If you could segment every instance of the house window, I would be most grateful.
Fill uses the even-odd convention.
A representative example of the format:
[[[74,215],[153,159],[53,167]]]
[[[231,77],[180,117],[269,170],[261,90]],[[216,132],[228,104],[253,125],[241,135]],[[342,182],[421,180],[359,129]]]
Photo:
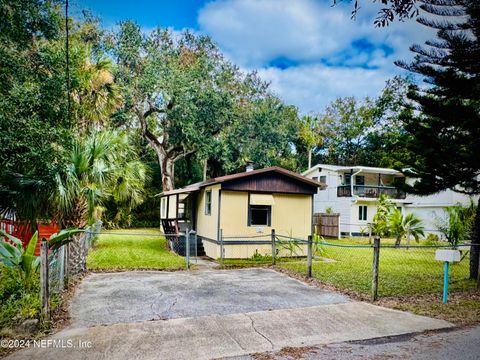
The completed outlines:
[[[367,206],[362,206],[364,205],[360,206],[359,207],[359,215],[358,219],[361,221],[366,221],[367,219]]]
[[[211,215],[211,208],[212,192],[210,191],[206,191],[205,194],[205,215]]]
[[[166,218],[167,206],[167,198],[165,197],[164,196],[161,200],[161,218]]]
[[[271,206],[259,205],[249,205],[249,213],[248,226],[271,226]]]
[[[365,176],[357,175],[355,177],[355,185],[364,186],[365,184]]]
[[[320,176],[319,178],[319,182],[325,184],[326,184],[326,181],[327,177],[325,176]]]
[[[350,185],[351,183],[351,174],[345,174],[344,177],[344,185]]]

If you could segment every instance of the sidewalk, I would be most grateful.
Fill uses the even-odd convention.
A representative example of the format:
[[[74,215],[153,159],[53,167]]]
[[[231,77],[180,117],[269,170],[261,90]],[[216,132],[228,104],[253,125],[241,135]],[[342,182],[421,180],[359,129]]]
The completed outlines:
[[[140,359],[205,359],[238,356],[259,352],[277,351],[287,346],[292,347],[310,346],[398,335],[452,327],[450,323],[359,302],[342,303],[309,307],[224,315],[217,315],[110,325],[68,329],[57,334],[51,339],[62,340],[66,344],[68,339],[73,344],[90,344],[91,348],[56,348],[52,346],[45,348],[29,348],[13,354],[6,359],[20,359],[105,359],[121,360]]]

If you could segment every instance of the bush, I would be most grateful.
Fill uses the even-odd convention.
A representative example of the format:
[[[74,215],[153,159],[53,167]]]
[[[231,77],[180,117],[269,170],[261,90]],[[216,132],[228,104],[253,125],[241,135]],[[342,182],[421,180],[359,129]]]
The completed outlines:
[[[271,262],[272,260],[272,256],[267,254],[263,255],[257,252],[255,252],[255,254],[249,259],[259,262]]]
[[[39,317],[40,312],[40,298],[39,294],[40,290],[39,280],[38,276],[34,278],[29,291],[26,290],[19,270],[4,267],[0,267],[0,301],[1,305],[0,312],[0,328],[13,327],[19,324],[26,319]]]
[[[438,235],[431,233],[429,233],[425,240],[424,245],[426,245],[430,246],[437,245],[440,243],[440,239]]]

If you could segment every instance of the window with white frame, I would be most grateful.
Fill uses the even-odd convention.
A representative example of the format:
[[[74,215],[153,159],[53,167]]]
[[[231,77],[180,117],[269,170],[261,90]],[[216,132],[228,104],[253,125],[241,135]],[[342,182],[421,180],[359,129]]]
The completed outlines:
[[[358,216],[358,220],[362,221],[366,221],[367,219],[368,214],[367,213],[367,206],[363,205],[360,205],[359,208]]]
[[[211,190],[205,192],[205,215],[211,215],[211,210],[212,194]]]
[[[167,208],[167,197],[163,197],[162,199],[161,197],[161,218],[166,218]]]

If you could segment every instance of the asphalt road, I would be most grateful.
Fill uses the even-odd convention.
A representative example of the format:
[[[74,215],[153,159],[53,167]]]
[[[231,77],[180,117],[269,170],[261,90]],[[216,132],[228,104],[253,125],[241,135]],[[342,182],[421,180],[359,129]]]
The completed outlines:
[[[329,344],[312,348],[293,348],[278,352],[273,352],[258,354],[251,356],[232,357],[228,360],[255,360],[260,359],[283,360],[299,358],[307,360],[342,360],[361,359],[384,360],[473,360],[480,359],[480,326],[460,329],[452,329],[448,331],[433,332],[417,335],[407,335],[344,343]]]

